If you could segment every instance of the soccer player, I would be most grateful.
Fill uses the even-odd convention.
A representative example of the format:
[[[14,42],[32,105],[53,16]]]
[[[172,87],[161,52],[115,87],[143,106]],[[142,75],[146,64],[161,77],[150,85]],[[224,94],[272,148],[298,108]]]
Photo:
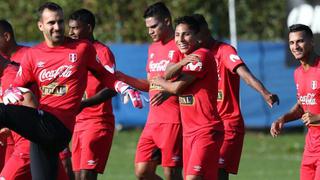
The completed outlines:
[[[220,150],[219,169],[219,180],[229,180],[229,173],[237,174],[242,150],[245,131],[243,118],[240,109],[239,95],[240,79],[241,78],[251,87],[261,94],[261,95],[270,107],[275,103],[279,103],[279,99],[277,95],[269,92],[264,86],[250,71],[243,61],[238,55],[235,49],[231,45],[215,40],[212,36],[205,18],[199,14],[194,14],[193,16],[199,23],[201,28],[198,36],[202,47],[209,49],[212,53],[217,64],[218,77],[218,93],[217,104],[218,112],[224,124],[224,141]]]
[[[57,177],[57,168],[59,152],[68,146],[74,126],[75,121],[75,117],[79,110],[82,96],[86,87],[88,71],[92,72],[105,86],[112,88],[125,95],[130,95],[130,99],[133,103],[135,107],[141,108],[142,104],[138,92],[134,90],[124,83],[116,79],[114,75],[108,72],[100,63],[95,60],[96,53],[94,48],[88,41],[74,40],[64,37],[64,27],[63,10],[59,5],[51,2],[47,2],[40,6],[38,10],[39,14],[38,27],[43,34],[44,38],[43,42],[29,49],[22,58],[20,68],[14,81],[11,87],[4,91],[3,99],[6,104],[0,104],[0,127],[6,127],[16,132],[31,141],[30,153],[31,159],[31,168],[32,178],[36,180],[55,180]],[[27,92],[23,89],[19,88],[35,82],[38,86],[41,93],[38,109],[13,105],[22,100],[22,94]]]
[[[174,81],[166,80],[161,76],[152,80],[152,83],[159,85],[169,92],[179,95],[179,99],[183,131],[183,162],[184,176],[186,180],[218,180],[218,168],[219,150],[222,144],[223,138],[223,125],[216,108],[216,102],[218,91],[218,80],[216,64],[211,53],[206,49],[200,47],[196,36],[200,29],[199,23],[192,16],[185,16],[180,18],[176,19],[175,42],[181,53],[177,54],[173,57],[173,62],[183,64],[180,69],[179,74]],[[191,54],[197,57],[198,61],[184,64],[184,59]]]
[[[105,88],[89,71],[88,76],[88,82],[82,102],[82,108],[85,108],[77,115],[72,140],[72,163],[75,174],[76,180],[97,180],[97,173],[103,173],[107,162],[112,143],[115,125],[111,99],[117,93],[113,90]],[[113,54],[107,46],[100,42],[94,39],[93,33],[95,25],[95,18],[92,12],[86,9],[81,9],[72,13],[69,17],[69,36],[74,39],[87,39],[92,43],[96,50],[97,54],[96,58],[110,73],[114,73],[115,67],[115,62]],[[84,107],[89,105],[91,107]]]
[[[305,140],[304,150],[300,170],[300,180],[320,180],[320,125],[320,101],[319,97],[320,93],[318,84],[320,81],[320,58],[314,49],[314,40],[312,31],[308,26],[300,24],[295,24],[289,27],[289,48],[295,59],[299,61],[301,65],[294,71],[294,78],[297,91],[297,103],[292,107],[290,111],[281,116],[271,124],[270,134],[274,137],[279,135],[285,123],[299,119],[301,119],[308,129]]]
[[[174,42],[174,30],[172,24],[171,14],[163,2],[158,2],[151,5],[145,10],[144,15],[145,23],[149,34],[153,41],[148,50],[148,57],[146,70],[147,72],[147,80],[134,78],[118,72],[120,79],[136,88],[140,90],[149,91],[151,102],[147,121],[139,140],[137,147],[135,161],[135,172],[138,179],[162,179],[155,173],[156,168],[160,161],[164,171],[165,180],[177,180],[182,179],[182,174],[181,170],[182,162],[182,130],[178,100],[177,96],[172,96],[161,87],[148,82],[158,76],[162,76],[168,63],[172,61],[173,54],[178,51],[178,50]]]

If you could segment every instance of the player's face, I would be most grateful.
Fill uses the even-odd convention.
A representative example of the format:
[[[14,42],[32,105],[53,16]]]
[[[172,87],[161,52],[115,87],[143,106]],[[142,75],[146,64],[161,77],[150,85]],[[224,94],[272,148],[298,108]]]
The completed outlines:
[[[64,25],[63,12],[61,11],[52,11],[48,9],[45,9],[42,14],[41,18],[38,23],[38,28],[39,26],[40,31],[42,31],[45,39],[48,44],[49,45],[54,46],[62,44],[64,39]]]
[[[80,21],[76,20],[69,20],[69,36],[73,39],[87,39],[89,36],[89,26],[85,24]]]
[[[195,33],[191,30],[187,24],[180,24],[176,26],[175,33],[175,42],[180,51],[184,54],[188,54],[196,50],[197,44],[198,43],[197,40]]]
[[[148,28],[148,33],[154,42],[160,41],[165,39],[166,35],[166,30],[168,27],[165,21],[160,19],[161,18],[153,17],[149,17],[145,19],[145,23],[147,28]]]
[[[289,33],[289,47],[291,51],[291,52],[295,58],[295,59],[300,60],[306,60],[313,49],[313,40],[310,38],[309,38],[306,36],[304,31],[296,31],[298,32],[293,32]]]

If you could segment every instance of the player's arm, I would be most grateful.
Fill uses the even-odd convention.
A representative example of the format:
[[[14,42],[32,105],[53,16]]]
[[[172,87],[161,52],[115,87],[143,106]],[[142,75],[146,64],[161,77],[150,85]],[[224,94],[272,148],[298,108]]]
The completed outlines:
[[[195,76],[188,74],[182,73],[178,79],[172,82],[161,77],[158,77],[151,80],[151,83],[153,83],[157,85],[159,85],[168,92],[174,94],[178,95],[182,93],[196,78]]]
[[[310,112],[306,112],[302,115],[301,119],[302,121],[306,126],[315,124],[318,125],[319,125],[320,121],[320,114],[314,114]]]
[[[235,71],[246,83],[254,89],[258,91],[263,97],[268,105],[271,107],[272,107],[274,103],[280,104],[279,103],[279,99],[277,95],[275,94],[270,93],[258,79],[253,75],[245,64],[242,64],[238,66]]]
[[[166,70],[164,74],[164,79],[171,79],[180,75],[182,71],[182,68],[189,63],[192,63],[200,60],[198,58],[196,55],[190,54],[180,61],[176,63],[169,63],[166,68]]]
[[[274,137],[275,137],[280,134],[281,130],[282,129],[284,124],[288,122],[296,120],[300,118],[305,114],[301,105],[299,101],[291,108],[291,110],[285,114],[281,116],[276,120],[272,123],[270,130],[271,135]]]
[[[87,99],[85,99],[81,101],[80,110],[84,109],[83,108],[92,106],[97,105],[104,102],[109,99],[110,99],[116,95],[117,93],[117,92],[111,89],[105,88],[101,90],[93,96]]]
[[[147,92],[149,91],[149,81],[145,79],[141,79],[130,76],[120,71],[116,71],[116,76],[118,79],[118,80],[122,81],[139,90]]]

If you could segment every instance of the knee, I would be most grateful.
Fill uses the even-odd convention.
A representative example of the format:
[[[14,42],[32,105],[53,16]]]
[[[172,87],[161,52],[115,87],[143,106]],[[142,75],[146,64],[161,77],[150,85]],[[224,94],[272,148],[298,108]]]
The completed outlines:
[[[167,179],[171,180],[170,179],[180,180],[184,179],[182,177],[182,169],[179,167],[165,167],[164,169],[163,167],[164,173],[164,175],[166,178]]]
[[[135,175],[137,178],[137,179],[141,180],[148,179],[148,177],[150,177],[153,172],[151,172],[148,168],[144,167],[142,167],[136,166],[135,169]]]

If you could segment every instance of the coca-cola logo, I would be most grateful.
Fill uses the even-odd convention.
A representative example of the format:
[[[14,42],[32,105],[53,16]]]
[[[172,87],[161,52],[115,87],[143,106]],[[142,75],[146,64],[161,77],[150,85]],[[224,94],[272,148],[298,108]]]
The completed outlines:
[[[162,60],[157,63],[152,62],[154,61],[150,61],[149,66],[150,72],[154,72],[165,71],[168,64],[169,64],[169,60]]]
[[[64,65],[62,66],[61,66],[55,70],[50,70],[44,69],[40,72],[39,77],[40,82],[49,81],[58,77],[70,77],[72,73],[72,70],[73,66],[71,65]]]

